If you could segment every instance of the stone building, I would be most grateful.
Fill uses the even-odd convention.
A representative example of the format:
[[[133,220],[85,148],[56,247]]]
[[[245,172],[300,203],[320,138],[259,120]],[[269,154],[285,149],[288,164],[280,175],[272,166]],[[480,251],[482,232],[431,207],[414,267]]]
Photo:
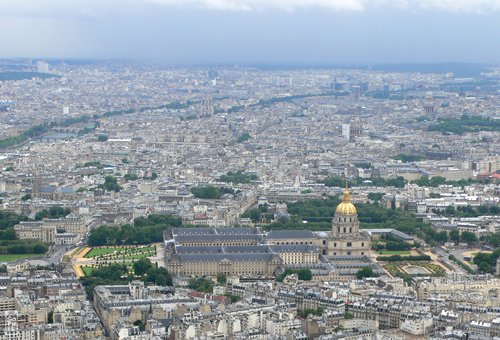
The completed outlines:
[[[165,233],[166,259],[167,269],[175,275],[198,276],[208,275],[213,276],[222,273],[231,276],[262,277],[272,277],[286,268],[310,268],[317,279],[329,280],[338,271],[349,277],[353,276],[360,268],[371,265],[367,261],[370,249],[370,234],[360,230],[355,206],[351,202],[349,192],[346,188],[342,202],[337,206],[332,223],[332,231],[315,233],[308,230],[274,230],[266,233],[257,228],[172,228]]]
[[[72,244],[77,243],[80,239],[84,237],[87,231],[87,226],[84,220],[81,216],[70,215],[66,217],[58,219],[45,219],[41,221],[31,222],[32,221],[24,222],[24,221],[14,226],[17,238],[23,240],[21,239],[39,240],[47,243],[56,244]]]
[[[370,235],[364,231],[360,231],[360,224],[357,216],[357,212],[355,207],[350,200],[350,195],[347,187],[344,193],[342,202],[337,206],[332,223],[332,230],[327,240],[323,239],[321,246],[327,246],[323,248],[323,253],[332,256],[348,256],[355,255],[360,256],[369,254],[370,248]]]

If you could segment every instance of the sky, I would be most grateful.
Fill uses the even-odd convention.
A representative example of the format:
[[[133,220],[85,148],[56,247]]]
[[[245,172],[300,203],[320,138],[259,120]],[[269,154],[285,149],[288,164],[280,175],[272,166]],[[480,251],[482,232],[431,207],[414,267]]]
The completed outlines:
[[[466,62],[500,64],[500,0],[0,0],[0,57],[61,58],[111,58],[145,60],[178,65],[215,64],[306,65],[343,65],[386,63],[407,63]]]

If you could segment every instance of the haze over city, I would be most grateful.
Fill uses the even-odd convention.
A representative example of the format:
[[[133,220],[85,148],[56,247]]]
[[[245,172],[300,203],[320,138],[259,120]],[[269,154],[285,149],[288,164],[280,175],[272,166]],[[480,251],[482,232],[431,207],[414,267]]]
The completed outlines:
[[[424,1],[402,0],[214,0],[174,0],[102,1],[90,0],[65,1],[59,0],[33,1],[2,0],[0,15],[0,55],[8,57],[73,58],[93,58],[146,60],[167,64],[249,64],[294,65],[329,65],[426,62],[451,62],[497,63],[500,59],[500,45],[497,40],[500,29],[500,0],[428,0]]]

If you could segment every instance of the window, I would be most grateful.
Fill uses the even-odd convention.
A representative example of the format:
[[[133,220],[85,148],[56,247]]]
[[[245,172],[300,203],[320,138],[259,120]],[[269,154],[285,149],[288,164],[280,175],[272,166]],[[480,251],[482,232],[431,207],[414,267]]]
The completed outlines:
[[[326,240],[323,240],[322,243],[324,245],[326,245]]]
[[[347,247],[351,247],[352,245],[351,241],[350,243],[349,241],[347,244]]]
[[[349,233],[352,233],[352,227],[349,227]]]
[[[334,246],[335,247],[337,247],[337,243],[335,241]]]
[[[361,255],[364,255],[364,252],[361,252]]]
[[[348,250],[347,255],[351,255],[351,251],[349,251]]]
[[[361,246],[364,247],[364,242],[362,242]]]
[[[346,227],[344,227],[343,230],[344,233],[346,233]]]

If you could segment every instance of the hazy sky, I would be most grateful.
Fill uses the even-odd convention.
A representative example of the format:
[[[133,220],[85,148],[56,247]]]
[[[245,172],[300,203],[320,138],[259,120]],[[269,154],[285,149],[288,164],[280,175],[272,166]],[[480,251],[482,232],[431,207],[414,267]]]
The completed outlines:
[[[431,62],[454,61],[500,63],[500,0],[182,0],[0,0],[0,57],[85,57],[146,59],[177,64],[226,63],[255,64],[336,64],[398,62]]]

